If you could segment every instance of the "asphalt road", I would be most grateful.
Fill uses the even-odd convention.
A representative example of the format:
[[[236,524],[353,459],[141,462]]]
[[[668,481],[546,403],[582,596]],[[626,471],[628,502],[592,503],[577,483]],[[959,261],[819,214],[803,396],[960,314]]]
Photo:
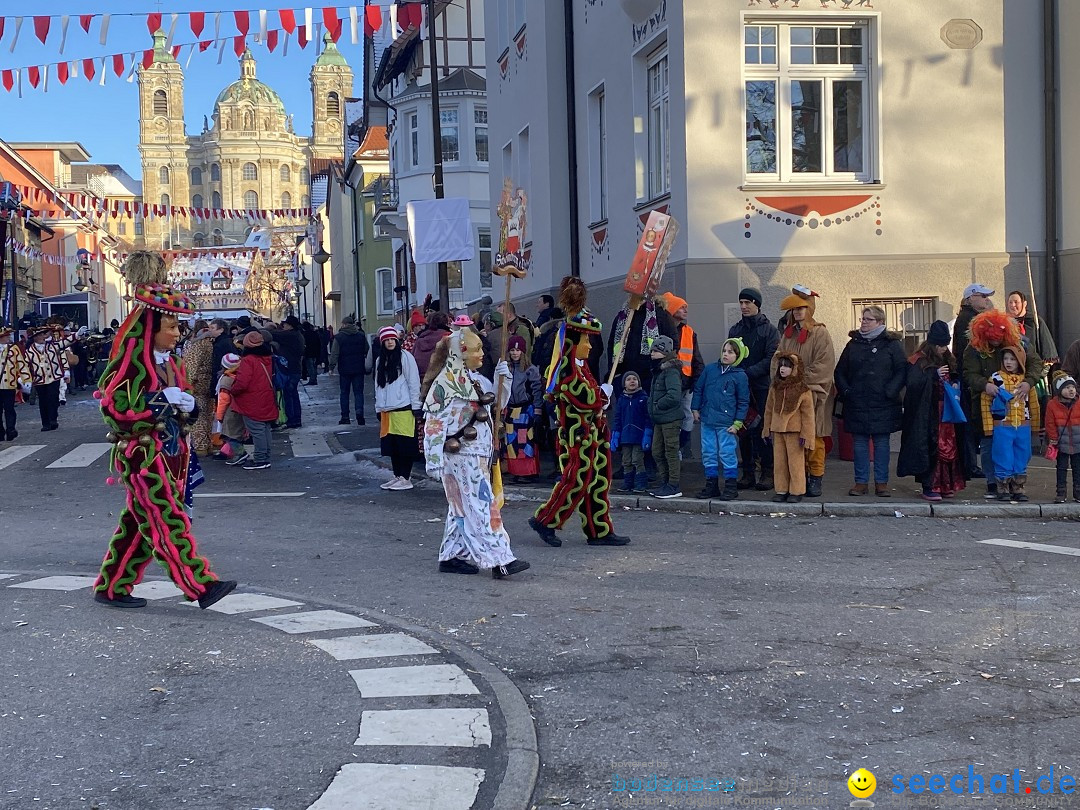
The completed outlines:
[[[619,512],[615,525],[634,542],[625,548],[588,548],[576,527],[567,527],[562,548],[544,546],[527,527],[528,504],[509,504],[505,516],[518,555],[532,562],[532,570],[506,581],[437,573],[436,558],[445,507],[440,489],[428,483],[408,494],[378,490],[387,473],[348,454],[313,460],[294,459],[279,441],[272,471],[256,473],[211,466],[205,492],[304,492],[303,497],[201,498],[195,529],[216,570],[251,587],[377,610],[469,645],[507,672],[533,710],[540,747],[540,770],[532,807],[717,807],[699,801],[763,800],[752,806],[838,808],[852,801],[844,781],[859,766],[877,774],[876,806],[893,807],[892,777],[976,772],[986,777],[1019,769],[1021,796],[988,796],[973,807],[1034,807],[1025,789],[1050,770],[1079,777],[1077,557],[978,542],[992,538],[1078,547],[1076,524],[1017,519],[775,518]],[[96,683],[112,680],[117,658],[138,656],[138,640],[109,630],[123,618],[66,595],[37,609],[44,631],[26,642],[26,660],[1,664],[0,723],[9,765],[22,763],[39,704],[56,716],[29,755],[79,757],[91,751],[118,770],[144,763],[177,734],[169,765],[205,740],[214,743],[202,753],[236,758],[237,785],[276,781],[282,772],[316,796],[318,755],[293,769],[294,748],[280,744],[308,730],[312,752],[341,732],[327,712],[332,698],[301,660],[277,654],[273,641],[253,633],[231,639],[266,683],[254,697],[238,678],[221,677],[213,694],[192,697],[192,708],[206,700],[208,712],[187,711],[183,729],[155,708],[156,692],[141,706],[97,711],[92,689],[75,695],[64,678],[79,671]],[[104,551],[123,492],[103,486],[104,468],[49,470],[23,463],[0,471],[0,571],[93,573]],[[62,430],[47,435],[49,445],[102,440],[90,407],[69,405]],[[211,635],[236,632],[198,613],[174,621],[199,626],[193,648],[209,647]],[[665,778],[720,783],[720,793],[661,793]],[[62,765],[35,770],[34,779],[80,784]],[[916,796],[926,808],[966,806],[947,793]],[[80,614],[81,635],[68,643],[62,602]],[[311,686],[271,699],[275,670],[283,681]],[[242,792],[220,807],[275,807]],[[265,745],[252,733],[261,720],[279,725]],[[9,637],[13,611],[5,604],[1,614]],[[639,792],[612,790],[640,778]],[[181,802],[181,781],[167,783]],[[199,665],[226,668],[226,660]]]

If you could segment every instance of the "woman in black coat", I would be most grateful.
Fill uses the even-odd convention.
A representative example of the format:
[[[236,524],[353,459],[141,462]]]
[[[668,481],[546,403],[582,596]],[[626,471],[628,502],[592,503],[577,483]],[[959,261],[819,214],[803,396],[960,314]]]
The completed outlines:
[[[897,476],[912,476],[922,485],[922,498],[931,501],[939,501],[944,497],[951,497],[965,487],[965,473],[962,455],[964,425],[943,421],[945,388],[959,378],[959,364],[948,348],[949,337],[947,325],[939,320],[932,326],[927,340],[910,358],[906,382],[901,443],[897,464]]]
[[[879,497],[889,496],[888,485],[890,453],[890,434],[901,428],[901,410],[900,393],[906,383],[907,363],[900,336],[885,329],[885,312],[875,305],[863,309],[860,329],[850,332],[850,341],[843,351],[834,373],[837,395],[843,404],[844,428],[854,436],[854,487],[849,491],[849,495],[864,495],[868,493],[869,473],[869,442],[873,440],[875,491]]]

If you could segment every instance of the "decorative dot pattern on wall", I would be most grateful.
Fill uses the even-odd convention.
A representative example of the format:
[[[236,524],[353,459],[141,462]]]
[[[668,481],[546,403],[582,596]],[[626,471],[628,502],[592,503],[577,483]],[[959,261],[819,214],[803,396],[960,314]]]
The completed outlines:
[[[750,197],[745,198],[744,238],[751,239],[753,233],[752,222],[755,215],[763,217],[767,220],[784,226],[814,231],[829,229],[852,223],[864,218],[873,219],[875,227],[875,235],[879,236],[883,235],[882,222],[882,209],[879,195],[866,201],[862,207],[844,210],[822,217],[811,209],[806,215],[801,216],[780,210],[763,207]]]

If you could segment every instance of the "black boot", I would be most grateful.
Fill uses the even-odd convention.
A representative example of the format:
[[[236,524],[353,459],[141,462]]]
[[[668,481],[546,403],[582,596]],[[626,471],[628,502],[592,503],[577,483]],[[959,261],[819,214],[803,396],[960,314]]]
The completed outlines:
[[[1058,487],[1056,490],[1054,503],[1059,504],[1063,504],[1067,502],[1066,491],[1065,487]]]
[[[630,538],[618,535],[613,532],[603,537],[586,537],[588,545],[615,546],[622,546],[630,543]]]
[[[758,491],[764,492],[774,489],[774,483],[773,474],[771,469],[767,470],[763,469],[760,478],[754,488]]]
[[[516,559],[505,565],[501,566],[497,566],[491,570],[492,577],[496,579],[501,579],[514,574],[519,573],[530,568],[530,564],[526,561],[520,559]]]
[[[719,494],[719,499],[725,501],[737,500],[739,496],[737,481],[734,477],[725,479],[723,491]]]
[[[744,468],[737,482],[737,488],[741,490],[755,488],[756,482],[754,471],[751,469]]]
[[[198,604],[201,609],[206,609],[210,607],[234,590],[237,585],[237,581],[226,581],[214,582],[203,595],[198,598]]]
[[[459,558],[454,558],[439,563],[439,571],[443,573],[472,574],[478,574],[479,568],[466,560]]]
[[[718,478],[706,478],[705,487],[695,496],[699,499],[709,499],[718,497],[720,494],[720,490],[718,484]]]
[[[623,484],[616,490],[621,493],[631,493],[634,491],[635,473],[633,469],[629,469],[631,470],[624,472]]]
[[[99,603],[118,608],[140,608],[147,606],[147,599],[128,595],[119,595],[110,599],[104,592],[99,591],[94,593],[94,600]]]
[[[820,497],[822,493],[822,476],[809,475],[807,478],[806,497]]]
[[[541,539],[547,544],[551,546],[558,547],[562,545],[561,539],[556,535],[555,530],[550,528],[543,524],[535,517],[531,517],[528,522],[530,527],[537,532]]]

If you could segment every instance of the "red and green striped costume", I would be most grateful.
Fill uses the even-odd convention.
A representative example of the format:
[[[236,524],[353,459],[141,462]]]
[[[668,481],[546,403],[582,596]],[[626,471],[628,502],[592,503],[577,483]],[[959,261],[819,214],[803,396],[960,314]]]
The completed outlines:
[[[575,343],[580,334],[575,330],[567,328],[562,338],[561,356],[548,396],[554,399],[558,423],[559,461],[561,477],[546,501],[535,513],[536,519],[552,530],[561,528],[576,510],[580,512],[583,529],[587,537],[601,539],[614,533],[610,512],[609,494],[611,470],[610,437],[604,410],[604,397],[586,362],[575,357]]]
[[[199,556],[183,500],[190,454],[183,424],[174,408],[162,404],[161,390],[172,384],[190,393],[181,362],[173,355],[162,365],[154,365],[151,329],[153,312],[138,307],[122,326],[101,383],[101,410],[116,443],[111,455],[111,463],[126,489],[126,503],[94,587],[96,592],[104,592],[110,599],[130,594],[152,558],[156,557],[175,584],[189,600],[197,600],[217,579],[206,560]]]

